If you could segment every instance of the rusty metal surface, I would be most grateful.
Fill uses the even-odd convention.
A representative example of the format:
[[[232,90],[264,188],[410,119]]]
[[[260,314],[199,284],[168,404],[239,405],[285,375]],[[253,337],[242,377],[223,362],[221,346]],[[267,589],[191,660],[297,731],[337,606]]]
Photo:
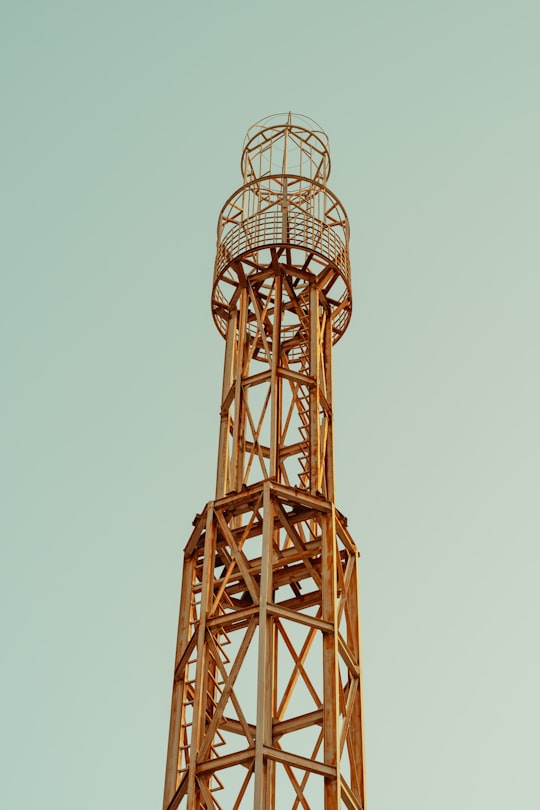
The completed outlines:
[[[242,157],[244,185],[233,194],[220,213],[212,305],[215,321],[226,340],[215,499],[198,515],[185,550],[164,801],[164,809],[191,808],[278,810],[322,807],[326,810],[365,808],[357,549],[334,502],[332,383],[332,347],[346,329],[351,310],[348,218],[338,199],[325,187],[331,164],[326,136],[313,121],[290,114],[263,120],[249,130]]]

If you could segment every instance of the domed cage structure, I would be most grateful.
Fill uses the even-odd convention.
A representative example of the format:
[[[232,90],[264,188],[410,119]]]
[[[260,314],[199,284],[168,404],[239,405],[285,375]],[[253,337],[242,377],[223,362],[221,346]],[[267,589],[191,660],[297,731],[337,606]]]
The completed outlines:
[[[241,165],[245,185],[252,180],[268,175],[289,174],[307,177],[315,182],[326,183],[330,172],[329,140],[326,134],[312,118],[290,113],[279,114],[266,117],[249,128],[244,142]]]
[[[277,264],[294,287],[294,296],[283,303],[287,312],[291,362],[299,362],[299,343],[309,338],[302,332],[305,312],[302,300],[314,279],[328,307],[332,322],[332,339],[334,343],[342,336],[350,320],[352,304],[349,252],[349,226],[346,212],[339,200],[326,186],[331,167],[328,138],[322,129],[311,119],[289,113],[263,119],[249,129],[245,140],[241,163],[244,184],[228,199],[219,216],[212,302],[213,315],[219,331],[225,336],[230,307],[237,306],[239,289],[248,277],[263,277],[274,272]]]

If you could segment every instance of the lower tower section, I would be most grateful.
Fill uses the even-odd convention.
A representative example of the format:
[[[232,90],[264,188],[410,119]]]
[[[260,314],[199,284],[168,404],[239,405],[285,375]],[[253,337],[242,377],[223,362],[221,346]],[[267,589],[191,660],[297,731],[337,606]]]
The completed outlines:
[[[267,481],[209,503],[198,517],[185,552],[164,803],[165,810],[211,808],[216,810],[313,808],[363,810],[364,801],[358,577],[358,553],[343,517],[329,500]]]

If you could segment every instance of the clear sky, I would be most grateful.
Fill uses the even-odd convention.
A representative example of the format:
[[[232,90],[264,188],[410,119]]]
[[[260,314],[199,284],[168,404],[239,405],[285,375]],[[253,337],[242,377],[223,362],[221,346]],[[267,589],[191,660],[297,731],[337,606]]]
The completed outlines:
[[[333,166],[329,185],[349,210],[354,300],[352,325],[335,352],[335,384],[337,501],[361,550],[366,753],[369,810],[502,810],[539,807],[539,517],[540,384],[539,380],[540,10],[537,0],[323,2],[166,2],[142,0],[20,0],[3,4],[0,47],[2,100],[1,269],[2,623],[2,806],[11,810],[150,810],[161,803],[180,581],[181,552],[195,514],[214,493],[223,342],[212,323],[209,306],[217,214],[240,182],[239,160],[245,129],[264,115],[291,110],[314,117],[330,136]]]

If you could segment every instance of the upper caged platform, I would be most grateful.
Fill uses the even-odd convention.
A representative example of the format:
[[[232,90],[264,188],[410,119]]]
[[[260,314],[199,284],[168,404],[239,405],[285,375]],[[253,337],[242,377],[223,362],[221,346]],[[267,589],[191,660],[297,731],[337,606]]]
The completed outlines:
[[[267,289],[267,313],[272,309],[272,277],[278,272],[289,277],[292,294],[281,303],[287,312],[284,338],[290,338],[289,361],[294,364],[301,355],[298,346],[304,340],[302,302],[314,280],[330,313],[332,324],[332,339],[334,343],[344,334],[350,320],[352,304],[349,251],[349,226],[346,213],[340,201],[326,186],[331,169],[328,137],[315,121],[304,116],[287,113],[264,118],[249,129],[244,144],[241,161],[243,184],[227,201],[218,217],[217,246],[212,299],[212,311],[218,329],[225,337],[230,308],[236,307],[240,289],[248,277],[257,279],[259,294],[264,298]],[[257,329],[255,312],[248,316],[247,328]],[[266,338],[271,346],[272,336],[270,327]]]

